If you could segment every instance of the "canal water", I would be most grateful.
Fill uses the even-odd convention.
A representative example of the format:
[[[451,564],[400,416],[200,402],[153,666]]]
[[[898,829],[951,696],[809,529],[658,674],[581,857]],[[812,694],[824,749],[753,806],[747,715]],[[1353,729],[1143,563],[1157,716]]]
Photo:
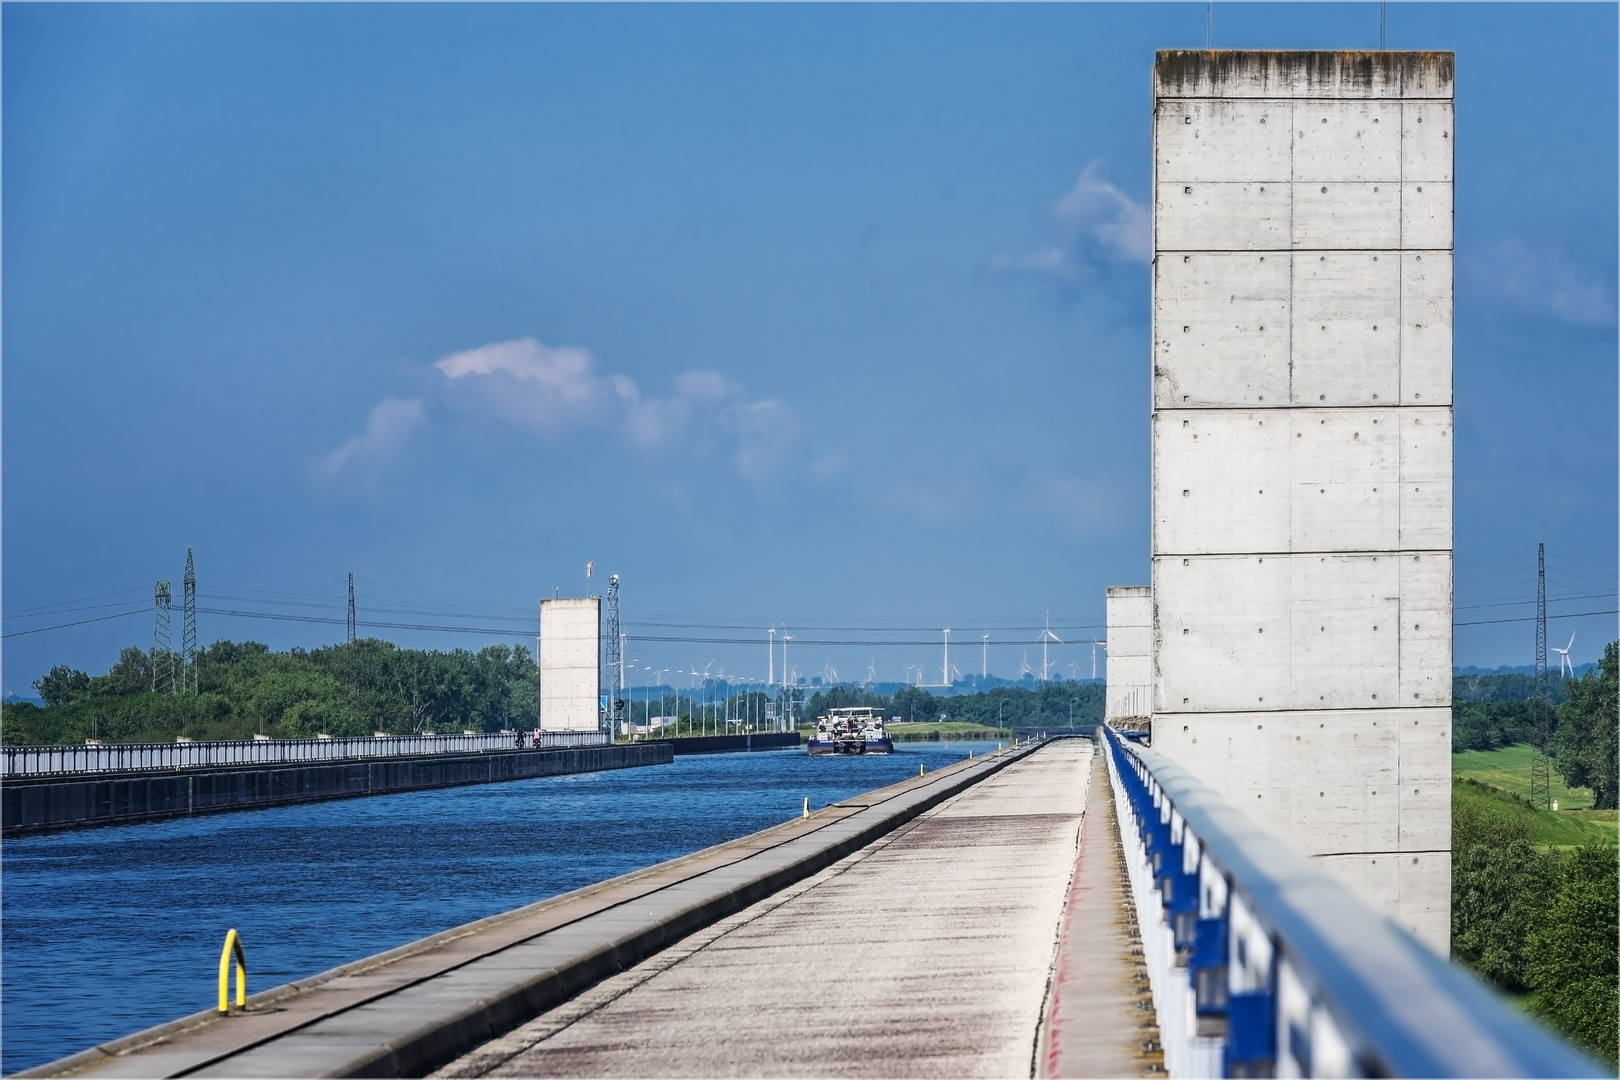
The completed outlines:
[[[228,928],[237,928],[246,947],[252,994],[437,932],[763,829],[799,814],[806,796],[816,808],[994,748],[994,743],[901,743],[893,756],[810,758],[801,751],[684,756],[669,765],[415,792],[7,839],[0,864],[0,1070],[8,1074],[213,1005],[220,949]]]

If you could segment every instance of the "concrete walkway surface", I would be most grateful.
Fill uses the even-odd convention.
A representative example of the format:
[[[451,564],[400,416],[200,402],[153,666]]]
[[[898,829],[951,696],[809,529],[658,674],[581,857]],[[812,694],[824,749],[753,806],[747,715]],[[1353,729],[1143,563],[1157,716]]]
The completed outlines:
[[[768,898],[886,836],[927,811],[1037,751],[1033,746],[988,755],[842,801],[810,815],[688,856],[464,926],[250,997],[246,1008],[223,1016],[210,1010],[123,1037],[18,1075],[29,1076],[421,1076],[723,919]]]
[[[1056,741],[813,877],[710,927],[437,1072],[435,1076],[1028,1076],[1038,1070],[1045,1009],[1084,821],[1102,819],[1108,796],[1089,741]],[[1071,1075],[1142,1075],[1152,1064],[1141,1057],[1126,938],[1112,932],[1084,957],[1075,947],[1088,931],[1069,922],[1070,979],[1099,979],[1102,994],[1125,994],[1107,1013],[1108,1026],[1081,1048],[1072,1037],[1080,993],[1068,995],[1060,1046],[1074,1048],[1065,1064],[1089,1054],[1100,1070]],[[1083,884],[1118,906],[1117,855],[1104,823],[1086,834],[1101,850]],[[1098,915],[1081,891],[1083,918]]]

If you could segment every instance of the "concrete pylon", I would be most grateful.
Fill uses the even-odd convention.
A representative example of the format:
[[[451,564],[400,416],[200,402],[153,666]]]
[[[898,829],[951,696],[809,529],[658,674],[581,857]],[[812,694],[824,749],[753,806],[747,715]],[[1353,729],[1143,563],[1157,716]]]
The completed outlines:
[[[1452,53],[1164,51],[1154,68],[1153,559],[1154,744],[1443,953],[1449,940],[1452,557]]]

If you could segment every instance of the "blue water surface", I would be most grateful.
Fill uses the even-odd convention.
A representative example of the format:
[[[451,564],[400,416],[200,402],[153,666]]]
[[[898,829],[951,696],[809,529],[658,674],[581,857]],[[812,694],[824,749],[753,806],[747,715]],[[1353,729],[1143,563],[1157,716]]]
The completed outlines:
[[[992,748],[994,743],[910,743],[888,756],[810,758],[801,750],[678,757],[671,765],[543,778],[79,830],[5,840],[0,864],[3,922],[0,953],[0,1071],[11,1073],[213,1005],[221,944],[228,928],[238,928],[247,949],[250,993],[309,975],[437,932],[754,832],[800,814],[804,797],[816,808]]]

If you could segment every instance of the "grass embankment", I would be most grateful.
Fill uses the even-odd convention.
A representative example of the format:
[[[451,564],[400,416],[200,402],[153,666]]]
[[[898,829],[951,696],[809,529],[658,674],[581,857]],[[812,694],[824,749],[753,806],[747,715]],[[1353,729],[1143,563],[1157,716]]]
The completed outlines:
[[[1588,789],[1567,787],[1554,769],[1551,774],[1551,797],[1560,808],[1555,812],[1531,807],[1529,803],[1531,747],[1522,744],[1491,751],[1465,751],[1453,755],[1454,798],[1488,798],[1498,805],[1493,808],[1507,809],[1508,802],[1522,809],[1535,809],[1539,844],[1566,846],[1598,840],[1613,842],[1620,836],[1620,816],[1616,810],[1592,810],[1592,792]]]
[[[1530,791],[1530,769],[1533,750],[1529,745],[1517,744],[1490,751],[1463,751],[1453,755],[1453,775],[1468,777],[1490,786],[1528,798]],[[1592,808],[1593,794],[1588,788],[1568,788],[1554,769],[1551,773],[1551,798],[1558,802],[1560,811]]]
[[[1548,847],[1573,847],[1595,842],[1613,844],[1616,837],[1614,811],[1588,811],[1579,816],[1573,813],[1547,811],[1532,807],[1523,796],[1482,783],[1469,777],[1455,776],[1453,782],[1453,813],[1463,804],[1470,803],[1486,812],[1513,814],[1530,813],[1530,839],[1535,844]],[[1585,813],[1607,813],[1608,821],[1586,819]]]

